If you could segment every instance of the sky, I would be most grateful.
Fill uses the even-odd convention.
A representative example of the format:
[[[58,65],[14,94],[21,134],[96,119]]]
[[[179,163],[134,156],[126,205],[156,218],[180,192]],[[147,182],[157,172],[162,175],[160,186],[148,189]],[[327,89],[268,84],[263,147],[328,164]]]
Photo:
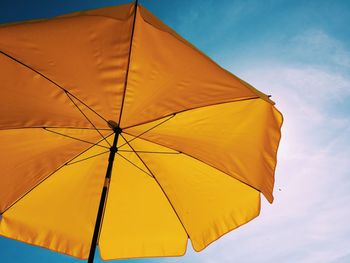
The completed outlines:
[[[139,2],[219,64],[265,93],[271,95],[277,107],[284,114],[284,122],[276,172],[275,200],[272,205],[262,198],[262,211],[258,218],[219,239],[202,252],[194,252],[189,244],[186,256],[177,258],[127,260],[114,262],[159,263],[191,262],[206,263],[251,263],[260,262],[341,263],[350,262],[350,159],[350,1],[315,1],[253,0],[241,1],[231,0],[213,1],[209,0],[175,1],[165,0],[159,1],[141,0]],[[53,16],[80,10],[120,4],[129,1],[82,1],[38,1],[0,0],[0,23]],[[1,262],[85,262],[43,249],[0,237]],[[103,262],[96,257],[95,262]]]

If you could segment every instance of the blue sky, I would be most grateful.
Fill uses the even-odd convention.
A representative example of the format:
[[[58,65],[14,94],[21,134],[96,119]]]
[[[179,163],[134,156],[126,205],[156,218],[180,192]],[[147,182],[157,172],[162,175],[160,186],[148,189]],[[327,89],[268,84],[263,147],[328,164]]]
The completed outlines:
[[[141,0],[140,2],[174,29],[221,65],[266,93],[271,94],[285,118],[276,174],[275,201],[271,206],[263,199],[261,215],[257,219],[225,236],[200,253],[193,252],[190,246],[186,257],[129,261],[124,262],[162,262],[237,263],[292,262],[311,263],[315,262],[336,263],[350,262],[350,176],[350,135],[350,1],[263,1],[257,0],[237,1],[233,0],[221,1],[198,0],[188,1],[159,1]],[[129,1],[36,1],[0,0],[0,23],[53,16],[74,11],[124,3]],[[1,262],[83,262],[67,256],[0,237]]]

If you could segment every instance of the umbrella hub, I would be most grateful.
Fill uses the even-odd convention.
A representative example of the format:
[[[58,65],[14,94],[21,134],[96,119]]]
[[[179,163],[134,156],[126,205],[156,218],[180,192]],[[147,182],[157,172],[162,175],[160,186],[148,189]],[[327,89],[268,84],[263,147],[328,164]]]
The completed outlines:
[[[119,124],[112,120],[108,120],[108,122],[107,122],[109,127],[116,133],[119,134],[123,131],[122,130],[119,126]]]

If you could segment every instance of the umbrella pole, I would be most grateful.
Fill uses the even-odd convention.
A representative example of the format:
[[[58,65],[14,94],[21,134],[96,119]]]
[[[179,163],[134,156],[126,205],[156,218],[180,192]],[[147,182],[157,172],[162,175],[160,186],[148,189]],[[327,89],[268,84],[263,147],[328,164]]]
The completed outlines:
[[[113,144],[111,148],[110,147],[110,152],[108,161],[108,165],[106,173],[104,186],[102,192],[97,215],[96,220],[90,251],[88,261],[88,263],[93,263],[94,259],[95,252],[99,235],[102,218],[106,200],[106,197],[112,172],[113,164],[116,152],[118,151],[117,146],[118,137],[122,130],[117,126],[114,126],[113,129],[115,133]]]

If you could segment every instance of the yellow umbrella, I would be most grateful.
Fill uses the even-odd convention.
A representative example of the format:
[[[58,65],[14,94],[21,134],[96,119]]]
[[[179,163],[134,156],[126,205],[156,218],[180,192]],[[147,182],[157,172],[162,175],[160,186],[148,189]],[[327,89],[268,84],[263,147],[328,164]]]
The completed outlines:
[[[184,255],[189,238],[195,251],[200,251],[221,236],[256,217],[260,209],[260,192],[269,202],[273,201],[274,174],[282,117],[269,97],[220,67],[141,6],[136,3],[74,13],[50,19],[0,26],[0,143],[1,149],[0,168],[0,235],[53,250],[92,262],[97,244],[103,259]]]

